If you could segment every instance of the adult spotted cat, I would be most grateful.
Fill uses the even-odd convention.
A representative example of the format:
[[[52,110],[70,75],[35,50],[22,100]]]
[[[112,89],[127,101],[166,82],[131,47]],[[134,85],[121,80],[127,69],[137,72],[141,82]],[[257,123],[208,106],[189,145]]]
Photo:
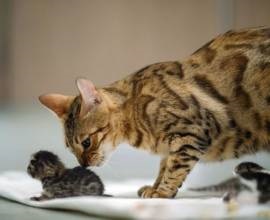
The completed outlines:
[[[246,154],[251,154],[261,151],[270,151],[270,139],[270,28],[254,28],[235,31],[231,31],[216,37],[184,60],[158,63],[150,65],[122,79],[104,87],[96,88],[91,81],[84,79],[77,80],[77,86],[80,92],[79,96],[67,96],[56,94],[49,94],[40,96],[40,101],[58,115],[64,126],[66,144],[76,156],[81,165],[88,166],[97,166],[102,164],[108,154],[121,142],[127,142],[136,148],[145,150],[161,156],[160,171],[155,183],[151,186],[142,187],[139,191],[140,196],[146,198],[158,197],[169,198],[174,197],[181,186],[187,175],[199,160],[214,161],[236,158]]]

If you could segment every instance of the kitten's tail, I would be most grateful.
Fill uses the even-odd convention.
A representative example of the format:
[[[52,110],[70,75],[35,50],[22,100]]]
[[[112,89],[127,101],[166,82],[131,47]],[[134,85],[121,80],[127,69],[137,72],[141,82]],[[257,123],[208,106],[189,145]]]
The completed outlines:
[[[188,190],[200,192],[212,192],[224,194],[225,193],[232,190],[238,189],[240,188],[242,184],[241,184],[239,179],[234,177],[229,179],[228,179],[217,184],[202,187],[194,188],[188,188]]]

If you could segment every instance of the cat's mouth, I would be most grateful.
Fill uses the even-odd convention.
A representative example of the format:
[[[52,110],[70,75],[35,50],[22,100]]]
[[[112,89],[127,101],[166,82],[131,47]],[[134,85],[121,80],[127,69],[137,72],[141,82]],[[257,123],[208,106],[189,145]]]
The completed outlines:
[[[94,166],[98,166],[98,167],[103,165],[105,161],[105,157],[96,153],[93,154],[89,155],[86,155],[81,162],[81,164],[83,167]]]

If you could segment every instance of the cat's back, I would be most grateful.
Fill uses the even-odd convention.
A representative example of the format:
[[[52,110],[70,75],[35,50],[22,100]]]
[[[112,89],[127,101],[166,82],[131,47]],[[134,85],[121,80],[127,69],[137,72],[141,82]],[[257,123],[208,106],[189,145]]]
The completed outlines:
[[[135,120],[135,128],[143,124],[142,130],[152,133],[154,137],[159,137],[159,135],[173,126],[165,126],[170,117],[182,116],[189,119],[186,123],[192,124],[197,110],[206,109],[215,115],[216,120],[219,122],[222,132],[221,136],[234,141],[238,145],[243,142],[249,146],[255,146],[253,151],[257,151],[257,146],[265,146],[266,143],[270,143],[270,28],[252,28],[229,32],[218,36],[209,42],[182,61],[163,62],[150,65],[132,74],[125,79],[113,84],[113,92],[127,101],[123,104],[124,111],[128,112],[128,115],[135,115],[130,120],[143,118],[145,120]],[[155,147],[155,138],[150,139],[148,134],[148,145]],[[134,145],[145,145],[141,138],[134,141]],[[223,144],[218,139],[214,143]],[[130,98],[125,99],[125,95]],[[194,98],[199,103],[194,102]],[[177,123],[170,123],[173,125]]]
[[[217,37],[198,50],[185,61],[185,67],[187,71],[187,81],[191,86],[191,92],[196,93],[197,97],[207,96],[206,108],[211,108],[212,105],[212,110],[217,112],[222,110],[224,115],[222,122],[223,130],[230,133],[222,132],[229,137],[236,143],[234,145],[241,149],[240,145],[247,146],[243,149],[251,148],[249,151],[256,152],[258,148],[269,150],[267,146],[270,140],[270,28],[253,28],[236,31],[230,31]],[[217,106],[222,108],[216,109]],[[214,103],[215,105],[209,104]]]
[[[238,99],[240,105],[247,108],[251,106],[250,100],[248,100],[246,93],[254,94],[255,90],[259,90],[266,89],[265,83],[268,83],[270,78],[269,74],[270,70],[270,28],[255,28],[236,31],[230,31],[215,38],[196,51],[188,58],[185,66],[188,73],[186,78],[191,79],[200,87],[204,84],[206,88],[208,81],[213,84],[221,95],[219,101],[224,103],[231,102]],[[247,90],[245,94],[245,89]]]
[[[193,92],[191,88],[195,87],[218,102],[226,105],[233,109],[235,106],[243,110],[247,110],[253,107],[262,107],[270,106],[270,28],[251,28],[235,31],[229,31],[214,38],[181,62],[163,62],[150,65],[140,70],[133,74],[128,78],[132,87],[131,91],[136,98],[142,94],[149,94],[157,98],[162,97],[174,92],[184,98],[188,92]],[[186,107],[182,106],[183,110]]]
[[[186,67],[190,73],[188,77],[194,86],[207,95],[225,106],[228,110],[240,123],[244,123],[248,126],[255,128],[266,127],[270,130],[270,123],[266,120],[270,120],[270,28],[254,28],[235,31],[231,31],[219,36],[208,43],[193,54],[186,62]]]

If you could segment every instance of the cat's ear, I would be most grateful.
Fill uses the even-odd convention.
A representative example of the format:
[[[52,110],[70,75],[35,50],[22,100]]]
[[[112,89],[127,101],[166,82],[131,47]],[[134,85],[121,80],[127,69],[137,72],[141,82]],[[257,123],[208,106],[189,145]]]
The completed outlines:
[[[80,114],[81,117],[85,116],[93,107],[101,102],[101,98],[93,83],[89,80],[81,78],[80,78],[76,80],[76,83],[81,95],[82,99],[81,109]]]
[[[65,113],[67,113],[70,102],[70,96],[67,96],[59,94],[47,94],[39,96],[39,99],[42,104],[51,110],[55,113],[56,113],[59,118],[62,118]]]

